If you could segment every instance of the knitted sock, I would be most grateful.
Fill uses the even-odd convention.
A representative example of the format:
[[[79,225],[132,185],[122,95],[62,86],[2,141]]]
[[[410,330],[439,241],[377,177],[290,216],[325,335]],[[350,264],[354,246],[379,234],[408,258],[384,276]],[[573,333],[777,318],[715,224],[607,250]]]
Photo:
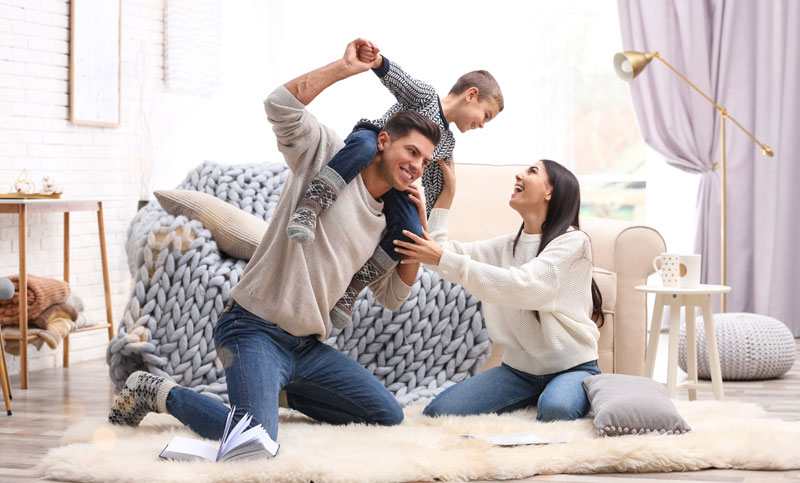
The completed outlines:
[[[354,305],[360,292],[371,283],[385,276],[397,263],[388,256],[380,246],[378,246],[372,256],[359,270],[353,277],[343,296],[339,299],[330,313],[331,322],[334,327],[338,328],[342,328],[351,322]]]
[[[314,234],[317,218],[335,202],[339,194],[346,184],[339,174],[326,165],[311,181],[308,188],[304,194],[295,211],[291,216],[287,228],[289,238],[304,245],[313,243],[315,238]]]
[[[148,412],[166,413],[166,401],[168,393],[177,384],[164,378],[142,371],[137,371],[129,376],[123,388],[117,396],[112,406],[108,419],[111,424],[137,426]]]

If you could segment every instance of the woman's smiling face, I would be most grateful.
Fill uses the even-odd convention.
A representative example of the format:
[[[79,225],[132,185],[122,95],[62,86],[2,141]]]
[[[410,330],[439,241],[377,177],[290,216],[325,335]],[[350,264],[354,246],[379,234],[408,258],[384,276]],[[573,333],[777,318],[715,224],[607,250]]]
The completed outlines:
[[[552,189],[546,169],[542,161],[538,161],[524,171],[515,176],[514,190],[509,201],[509,205],[519,212],[543,205],[546,206],[552,195]]]

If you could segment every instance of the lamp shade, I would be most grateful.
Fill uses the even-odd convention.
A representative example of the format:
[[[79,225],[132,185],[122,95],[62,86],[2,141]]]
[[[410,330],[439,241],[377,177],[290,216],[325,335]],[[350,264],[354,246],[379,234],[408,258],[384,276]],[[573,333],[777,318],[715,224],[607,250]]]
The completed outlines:
[[[617,53],[614,57],[614,67],[618,77],[625,81],[629,81],[636,77],[652,59],[653,55],[649,53],[643,53],[632,51],[624,51],[626,52]]]

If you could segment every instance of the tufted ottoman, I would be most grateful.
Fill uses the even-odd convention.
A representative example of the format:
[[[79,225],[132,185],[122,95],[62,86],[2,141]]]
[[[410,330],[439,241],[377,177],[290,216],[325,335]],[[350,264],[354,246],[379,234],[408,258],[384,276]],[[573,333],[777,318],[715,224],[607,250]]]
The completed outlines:
[[[755,380],[779,377],[791,369],[796,358],[796,347],[794,338],[789,328],[777,319],[762,315],[750,313],[724,313],[714,315],[716,336],[719,352],[721,374],[723,380]],[[703,324],[696,324],[696,334],[698,377],[704,379],[710,379],[710,371]],[[685,327],[682,325],[680,333],[679,356],[679,366],[682,370],[687,371],[687,353]]]

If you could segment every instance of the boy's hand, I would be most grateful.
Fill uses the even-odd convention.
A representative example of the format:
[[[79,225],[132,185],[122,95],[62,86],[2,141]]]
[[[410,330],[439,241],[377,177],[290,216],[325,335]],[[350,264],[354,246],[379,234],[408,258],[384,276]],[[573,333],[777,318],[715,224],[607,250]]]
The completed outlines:
[[[369,40],[358,38],[347,45],[344,55],[342,59],[348,71],[352,74],[363,72],[372,68],[372,64],[374,64],[378,49]]]
[[[443,158],[437,160],[442,171],[444,180],[441,193],[434,205],[435,208],[439,208],[450,209],[454,200],[456,189],[455,164],[455,160],[451,157],[448,165]]]

